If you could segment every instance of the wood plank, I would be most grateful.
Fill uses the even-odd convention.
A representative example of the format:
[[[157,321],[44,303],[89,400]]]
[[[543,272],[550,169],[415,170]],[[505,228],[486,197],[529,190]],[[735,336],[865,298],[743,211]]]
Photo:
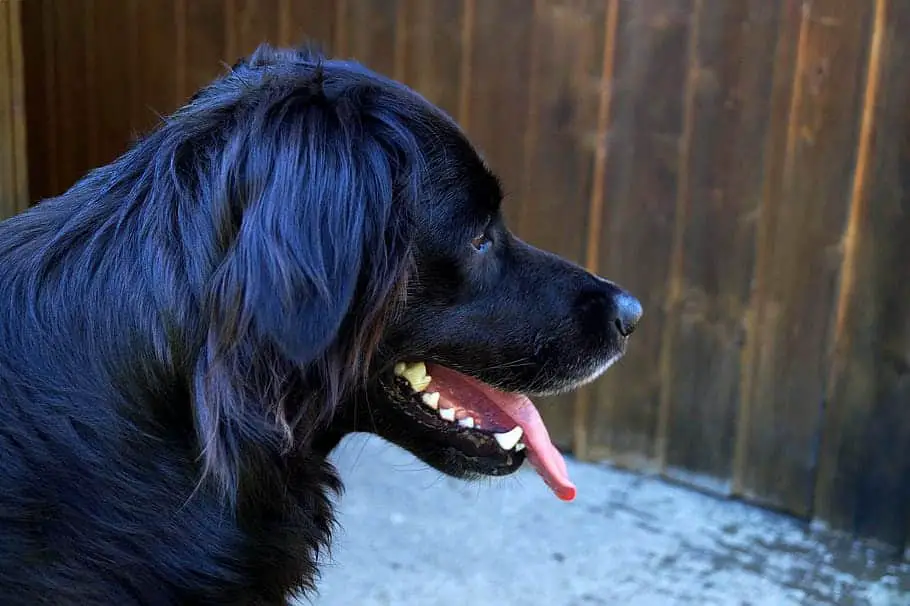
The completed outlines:
[[[761,203],[765,130],[769,118],[774,56],[766,51],[776,45],[781,2],[765,0],[719,3],[697,0],[687,84],[687,144],[681,151],[674,251],[662,353],[663,373],[659,438],[664,473],[675,480],[692,483],[700,488],[725,494],[730,490],[741,371],[740,358],[745,339],[744,317],[747,309],[754,261],[756,227]]]
[[[132,71],[135,76],[135,96],[131,105],[132,109],[131,127],[134,132],[143,134],[159,123],[162,117],[174,111],[183,100],[183,72],[174,68],[184,51],[180,47],[180,40],[175,0],[161,0],[154,2],[134,0],[132,26],[136,42],[135,61]]]
[[[532,76],[530,59],[532,46],[533,16],[527,0],[500,0],[493,2],[466,0],[462,33],[466,55],[461,77],[462,87],[458,119],[490,166],[502,179],[506,194],[503,210],[508,225],[515,230],[518,226],[523,202],[520,197],[525,161],[521,144],[524,139],[528,121],[529,82]],[[519,237],[524,237],[520,231],[515,231]]]
[[[227,56],[227,43],[226,20],[223,2],[219,0],[192,0],[186,2],[184,15],[186,36],[183,56],[181,62],[184,66],[183,80],[180,84],[179,95],[186,100],[225,70],[224,66],[232,63],[237,58]]]
[[[781,198],[786,155],[783,151],[787,145],[796,66],[801,28],[803,21],[800,8],[793,3],[787,2],[781,12],[779,25],[780,31],[774,51],[774,71],[770,102],[770,118],[767,128],[763,169],[764,175],[756,247],[768,241],[779,205],[770,202]],[[753,359],[757,350],[756,342],[761,339],[758,329],[759,293],[763,292],[763,285],[758,281],[761,277],[757,270],[758,258],[756,258],[755,278],[745,321],[747,343],[741,359],[740,409],[737,414],[737,425],[734,457],[732,490],[736,494],[741,494],[748,447],[753,373]]]
[[[600,273],[600,252],[604,220],[604,196],[605,174],[608,157],[608,134],[612,116],[613,88],[618,40],[618,29],[620,0],[609,0],[605,7],[603,40],[601,58],[601,72],[597,82],[598,86],[597,121],[594,135],[594,156],[591,169],[591,185],[589,197],[586,237],[585,265],[591,272]],[[583,459],[590,459],[590,429],[588,422],[595,386],[588,385],[579,390],[575,398],[573,414],[572,441],[571,445],[576,457]]]
[[[362,63],[372,69],[386,76],[400,78],[404,59],[397,45],[396,34],[398,21],[400,17],[399,11],[405,8],[403,0],[352,0],[341,5],[342,13],[340,26],[344,31],[344,48],[339,52]]]
[[[840,300],[834,331],[835,354],[829,386],[828,402],[815,501],[817,516],[831,525],[900,547],[910,535],[907,514],[910,509],[910,408],[910,310],[906,304],[910,297],[910,240],[910,105],[910,82],[905,75],[910,59],[910,42],[905,35],[910,27],[910,5],[899,0],[876,0],[874,33],[865,85],[860,146],[855,164],[850,217],[844,240]]]
[[[691,0],[645,0],[620,3],[612,120],[608,138],[608,159],[604,181],[604,228],[601,234],[599,272],[629,290],[641,300],[646,313],[623,361],[592,386],[593,395],[588,418],[583,420],[590,428],[590,455],[595,458],[608,457],[620,465],[642,469],[654,466],[660,390],[658,366],[671,247],[673,241],[679,141],[683,131],[683,96],[692,6]]]
[[[606,5],[598,0],[537,0],[534,4],[534,20],[531,73],[528,98],[528,116],[523,141],[525,163],[520,191],[522,203],[515,231],[531,243],[581,264],[585,264],[588,211],[598,134],[598,111],[600,98],[606,12]],[[564,448],[571,448],[574,438],[574,405],[577,393],[538,399],[538,405],[556,444]]]
[[[281,0],[279,26],[280,33],[279,41],[282,46],[297,46],[305,42],[312,42],[317,44],[330,54],[334,52],[334,33],[336,29],[337,9],[338,0],[330,2],[325,0]]]
[[[456,117],[459,108],[463,51],[462,46],[462,29],[464,2],[460,0],[439,0],[435,2],[426,2],[422,0],[404,0],[406,23],[399,35],[404,35],[406,47],[403,81],[452,116]]]
[[[53,123],[53,113],[49,110],[53,103],[48,72],[53,69],[53,63],[50,59],[47,50],[51,43],[52,37],[47,34],[48,23],[46,5],[48,0],[38,0],[31,2],[22,2],[22,43],[24,58],[24,93],[26,112],[28,185],[30,200],[36,201],[46,197],[54,191],[53,177],[54,167],[53,139],[56,133],[51,127]]]
[[[12,19],[11,9],[8,4],[0,4],[0,83],[4,83],[0,90],[0,220],[16,213],[18,209],[19,203],[15,196],[15,157],[17,150],[13,142],[13,101],[11,93],[12,89],[12,64],[11,60],[13,39],[13,28],[15,24]]]
[[[91,137],[93,142],[91,157],[86,161],[90,168],[110,162],[126,150],[130,138],[131,102],[130,86],[124,85],[137,77],[130,71],[129,54],[124,52],[130,45],[130,22],[131,16],[128,4],[121,0],[94,0],[93,10],[88,18],[94,34],[87,37],[88,52],[87,61],[94,76],[87,84],[88,113],[93,117]]]
[[[275,45],[279,44],[281,12],[279,8],[279,0],[233,0],[232,10],[234,11],[232,22],[235,29],[233,36],[234,44],[232,49],[236,55],[228,58],[228,63],[232,64],[241,57],[251,54],[259,45],[267,42]]]
[[[749,379],[740,421],[737,492],[751,499],[804,517],[811,513],[821,417],[830,344],[829,339],[841,253],[841,240],[849,202],[850,178],[856,151],[858,121],[872,4],[836,0],[818,0],[804,3],[785,147],[771,153],[785,153],[779,194],[764,200],[753,303],[755,316],[747,354]]]
[[[14,33],[14,28],[18,29],[18,21],[14,20],[11,4],[0,4],[0,83],[4,83],[0,90],[0,220],[17,213],[20,209],[21,202],[18,197],[16,167],[16,156],[23,151],[17,148],[14,126],[14,107],[13,90],[15,86],[14,75],[19,72],[13,68],[13,46],[19,42],[19,35]]]
[[[24,46],[22,31],[22,0],[11,0],[9,8],[9,60],[11,112],[12,122],[12,147],[15,151],[14,160],[13,197],[17,202],[16,211],[24,210],[29,204],[29,199],[27,139],[27,117],[25,91],[25,69]]]
[[[85,131],[85,125],[90,120],[86,78],[87,68],[86,52],[89,15],[88,4],[84,2],[54,2],[47,5],[53,25],[54,51],[53,59],[55,83],[53,100],[57,134],[55,178],[56,195],[70,188],[90,167],[91,148],[90,140]]]

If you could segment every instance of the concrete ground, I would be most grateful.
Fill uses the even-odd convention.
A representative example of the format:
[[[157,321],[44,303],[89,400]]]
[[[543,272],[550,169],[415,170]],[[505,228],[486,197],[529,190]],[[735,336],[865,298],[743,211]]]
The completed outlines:
[[[331,559],[324,564],[320,593],[310,601],[318,606],[471,606],[485,604],[500,606],[645,606],[684,605],[713,606],[910,605],[910,564],[889,561],[871,550],[840,545],[791,520],[735,502],[720,500],[687,489],[602,466],[569,461],[570,472],[579,490],[577,501],[567,504],[555,499],[531,470],[522,470],[513,477],[481,484],[468,484],[442,477],[403,451],[372,438],[353,436],[340,446],[336,458],[348,491],[341,501],[341,523]]]

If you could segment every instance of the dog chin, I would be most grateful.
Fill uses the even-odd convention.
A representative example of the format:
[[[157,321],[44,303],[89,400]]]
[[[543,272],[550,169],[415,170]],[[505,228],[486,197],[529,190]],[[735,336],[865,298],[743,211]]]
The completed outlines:
[[[611,366],[621,359],[624,354],[624,350],[617,353],[596,365],[579,379],[573,380],[560,385],[531,393],[529,395],[540,397],[544,397],[555,396],[571,392],[593,382],[607,372]]]

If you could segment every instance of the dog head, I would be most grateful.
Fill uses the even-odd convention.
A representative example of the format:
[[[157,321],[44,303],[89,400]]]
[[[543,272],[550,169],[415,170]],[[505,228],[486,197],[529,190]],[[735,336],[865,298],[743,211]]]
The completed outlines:
[[[320,431],[366,431],[379,434],[444,472],[458,476],[508,474],[528,457],[558,496],[571,498],[575,490],[529,396],[566,392],[594,379],[620,357],[642,313],[640,303],[618,286],[517,239],[502,221],[500,184],[453,121],[414,92],[355,63],[325,60],[308,52],[280,51],[265,46],[199,94],[163,128],[183,135],[174,146],[176,190],[191,193],[211,218],[211,271],[193,271],[205,332],[194,372],[194,405],[206,468],[233,491],[250,443],[282,445],[285,452],[308,447]]]

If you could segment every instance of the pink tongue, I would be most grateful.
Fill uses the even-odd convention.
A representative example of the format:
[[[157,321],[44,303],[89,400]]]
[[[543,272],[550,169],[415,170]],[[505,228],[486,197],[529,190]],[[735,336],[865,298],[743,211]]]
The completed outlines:
[[[569,478],[565,461],[562,455],[552,443],[545,425],[538,411],[530,399],[523,395],[499,391],[482,382],[448,368],[436,365],[428,365],[427,372],[432,378],[428,391],[438,390],[442,396],[467,409],[477,413],[489,413],[486,407],[495,407],[523,429],[524,435],[523,440],[528,450],[528,460],[543,480],[558,498],[564,501],[573,501],[576,495],[576,488]]]

